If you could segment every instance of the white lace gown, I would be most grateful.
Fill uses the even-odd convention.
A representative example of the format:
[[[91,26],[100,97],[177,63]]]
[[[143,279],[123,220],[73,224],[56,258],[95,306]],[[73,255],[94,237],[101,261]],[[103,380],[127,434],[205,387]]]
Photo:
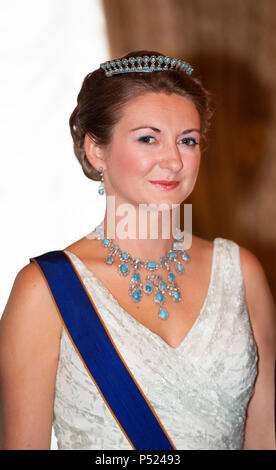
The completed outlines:
[[[247,407],[254,390],[254,384],[257,373],[257,350],[250,325],[240,261],[239,247],[235,242],[222,238],[214,238],[214,244],[211,276],[207,296],[196,321],[182,343],[175,350],[166,344],[160,337],[142,325],[123,309],[110,292],[76,255],[65,250],[78,272],[119,351],[156,413],[177,450],[237,450],[242,448]],[[56,380],[53,423],[58,449],[131,450],[130,444],[105,403],[63,328],[60,345],[60,352]]]

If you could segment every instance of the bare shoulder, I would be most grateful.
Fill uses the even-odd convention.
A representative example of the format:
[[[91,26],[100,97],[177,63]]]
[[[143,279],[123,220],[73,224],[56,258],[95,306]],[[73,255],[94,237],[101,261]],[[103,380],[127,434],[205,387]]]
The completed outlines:
[[[244,247],[240,247],[240,258],[245,288],[246,300],[254,332],[257,339],[269,341],[270,344],[276,344],[276,313],[275,304],[264,268],[261,262],[254,253]]]
[[[60,320],[54,303],[42,274],[36,264],[32,262],[19,270],[14,280],[10,294],[1,319],[0,338],[2,334],[4,335],[13,331],[13,335],[23,333],[28,334],[32,333],[32,339],[37,334],[40,338],[45,337],[45,345],[47,344],[46,339],[46,335],[50,340],[49,345],[53,343],[54,339],[58,342],[62,329],[62,325]]]
[[[251,279],[251,281],[258,276],[260,276],[265,277],[265,273],[262,264],[255,254],[246,248],[241,246],[239,247],[240,253],[240,257],[242,268],[243,273],[246,277]]]
[[[263,301],[267,296],[267,301],[271,302],[271,308],[274,304],[267,277],[263,266],[261,262],[253,252],[244,247],[240,246],[240,258],[242,271],[246,290],[246,294],[251,304],[256,301],[258,304],[258,299],[262,298]]]

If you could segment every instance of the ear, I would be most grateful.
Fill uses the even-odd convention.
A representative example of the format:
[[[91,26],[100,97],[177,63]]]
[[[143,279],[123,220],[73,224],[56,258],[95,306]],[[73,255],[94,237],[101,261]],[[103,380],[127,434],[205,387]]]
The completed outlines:
[[[103,157],[103,150],[100,146],[96,144],[92,137],[87,134],[86,133],[84,140],[84,148],[86,155],[87,158],[91,165],[97,170],[101,167],[105,169],[103,162],[104,158]]]

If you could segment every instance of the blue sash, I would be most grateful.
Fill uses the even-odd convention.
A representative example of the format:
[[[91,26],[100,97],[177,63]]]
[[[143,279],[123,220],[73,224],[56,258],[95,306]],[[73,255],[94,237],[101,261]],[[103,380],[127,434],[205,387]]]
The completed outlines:
[[[150,404],[125,363],[116,347],[78,273],[70,259],[62,250],[56,250],[29,259],[36,263],[41,270],[64,326],[74,346],[89,374],[120,427],[133,448],[137,450],[175,450],[174,446]]]

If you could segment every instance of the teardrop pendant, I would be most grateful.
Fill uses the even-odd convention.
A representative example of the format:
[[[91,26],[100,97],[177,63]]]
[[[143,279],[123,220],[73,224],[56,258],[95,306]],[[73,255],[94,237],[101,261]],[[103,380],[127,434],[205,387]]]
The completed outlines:
[[[162,320],[167,320],[168,318],[168,312],[162,307],[161,309],[160,307],[158,314],[158,318]]]

